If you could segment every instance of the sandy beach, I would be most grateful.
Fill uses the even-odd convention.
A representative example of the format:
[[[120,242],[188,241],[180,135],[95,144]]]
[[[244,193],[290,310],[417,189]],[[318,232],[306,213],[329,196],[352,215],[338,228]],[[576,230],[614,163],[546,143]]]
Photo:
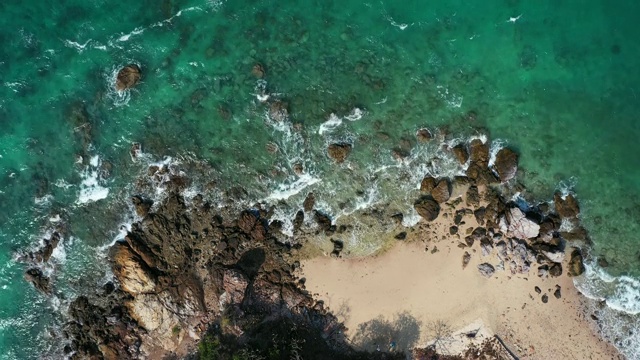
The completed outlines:
[[[423,222],[408,231],[407,237],[382,254],[367,258],[353,259],[317,257],[303,261],[300,276],[305,278],[307,290],[321,299],[348,326],[347,334],[353,344],[369,350],[394,348],[402,351],[435,344],[439,352],[446,354],[457,354],[472,342],[479,343],[496,335],[503,340],[509,350],[520,359],[622,359],[616,349],[598,337],[595,330],[596,323],[584,311],[586,299],[579,294],[565,270],[559,277],[539,276],[533,265],[527,273],[512,272],[508,267],[503,271],[497,266],[494,274],[489,277],[483,276],[477,268],[482,263],[497,264],[500,260],[496,250],[484,255],[478,242],[469,247],[464,245],[464,234],[469,234],[477,225],[472,216],[465,217],[465,222],[453,236],[449,231],[455,209],[449,209],[449,216],[441,216],[431,224]],[[468,263],[463,267],[463,256],[469,254]],[[562,265],[566,270],[567,258]]]

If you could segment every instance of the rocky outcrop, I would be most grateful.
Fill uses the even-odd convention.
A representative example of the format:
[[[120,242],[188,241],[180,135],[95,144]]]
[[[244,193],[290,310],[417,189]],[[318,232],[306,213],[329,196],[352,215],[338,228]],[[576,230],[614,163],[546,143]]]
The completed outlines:
[[[337,163],[343,163],[349,155],[352,149],[352,145],[348,143],[333,143],[328,146],[327,151],[327,155]]]
[[[567,274],[573,277],[582,275],[584,273],[585,269],[583,262],[583,258],[580,249],[574,248],[570,255],[570,259],[568,265],[568,269]]]
[[[431,133],[428,129],[424,128],[420,129],[416,132],[416,138],[421,142],[425,142],[430,141],[433,137]]]
[[[271,102],[269,106],[269,112],[268,110],[269,117],[273,120],[277,122],[283,122],[287,120],[289,115],[288,104],[280,100],[276,100]]]
[[[458,144],[452,148],[452,151],[455,157],[461,165],[464,165],[469,159],[469,154],[465,145],[463,144]]]
[[[556,211],[558,215],[562,218],[573,218],[577,217],[580,212],[580,209],[577,201],[571,193],[563,197],[558,191],[554,195],[554,202]]]
[[[427,221],[431,221],[435,220],[438,216],[440,211],[440,207],[437,201],[430,197],[422,197],[414,203],[414,207],[416,211],[421,217]]]
[[[435,201],[439,203],[443,203],[449,200],[451,193],[451,187],[449,181],[446,179],[441,179],[437,184],[431,191],[431,195]]]
[[[138,84],[142,77],[141,70],[139,66],[135,64],[130,64],[123,67],[118,73],[116,77],[116,81],[115,86],[118,91],[122,91],[133,87]]]
[[[503,148],[498,151],[495,158],[494,168],[498,174],[501,182],[506,182],[510,180],[515,177],[517,172],[518,166],[518,155],[512,150],[508,148]]]

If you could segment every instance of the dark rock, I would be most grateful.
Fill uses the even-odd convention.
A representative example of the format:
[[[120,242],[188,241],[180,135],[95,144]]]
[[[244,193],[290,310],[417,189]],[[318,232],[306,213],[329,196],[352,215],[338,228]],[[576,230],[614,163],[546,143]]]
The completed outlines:
[[[462,264],[463,270],[469,264],[471,257],[471,255],[467,252],[465,250],[465,252],[462,259]]]
[[[462,220],[465,214],[465,211],[463,210],[457,210],[454,217],[454,223],[459,226],[461,223],[462,225]]]
[[[536,285],[534,289],[536,293],[541,294],[542,290],[537,286]]]
[[[310,192],[305,199],[303,203],[303,208],[305,212],[310,212],[313,210],[315,203],[315,195],[312,193],[314,192]]]
[[[481,275],[489,278],[495,273],[495,269],[491,264],[487,263],[483,263],[483,264],[478,265],[478,269]]]
[[[350,153],[352,149],[352,145],[348,143],[333,143],[328,146],[328,156],[332,159],[337,163],[343,163],[346,159]]]
[[[597,262],[600,267],[605,268],[609,266],[609,262],[603,257],[599,257]]]
[[[545,294],[541,297],[541,301],[544,303],[547,303],[548,301],[548,296],[549,295]]]
[[[554,292],[554,296],[556,299],[560,299],[561,297],[561,287],[557,285],[556,286],[556,290]]]
[[[315,212],[314,210],[314,217],[320,229],[325,232],[330,232],[332,227],[332,223],[331,218],[327,215],[321,212],[316,210]]]
[[[451,226],[449,230],[450,235],[454,235],[458,233],[458,227],[456,226]]]
[[[41,269],[37,268],[30,268],[25,273],[25,279],[29,282],[31,282],[36,289],[41,292],[45,294],[51,294],[51,288],[50,279],[43,273]]]
[[[460,164],[463,165],[467,162],[469,158],[469,154],[467,150],[466,145],[462,144],[458,144],[452,148],[452,151],[454,155]]]
[[[549,267],[549,275],[553,277],[558,277],[562,275],[562,265],[559,263],[555,263]]]
[[[404,240],[406,239],[407,233],[406,232],[402,232],[398,234],[393,237],[397,240]]]
[[[472,232],[472,234],[471,234],[474,239],[479,240],[487,236],[487,231],[485,228],[481,227],[476,227]]]
[[[414,207],[418,214],[427,221],[431,221],[435,220],[438,216],[440,211],[440,207],[438,203],[433,199],[429,197],[422,197],[414,203]]]
[[[416,138],[421,142],[426,142],[432,139],[432,135],[430,131],[428,129],[424,128],[420,129],[416,132]]]
[[[133,204],[137,215],[141,217],[143,217],[147,216],[150,210],[153,203],[151,200],[145,199],[140,196],[132,196],[131,200]]]
[[[465,240],[465,243],[468,247],[472,247],[474,243],[475,240],[474,237],[470,236],[466,236],[464,240]]]
[[[403,224],[402,223],[403,219],[403,214],[401,213],[397,213],[391,216],[391,217],[397,225]]]
[[[476,220],[479,225],[483,225],[485,224],[485,220],[486,208],[484,207],[480,207],[474,211],[474,216]]]
[[[436,186],[437,182],[435,178],[431,176],[428,175],[423,178],[422,183],[421,181],[420,191],[424,193],[431,193],[431,192]]]
[[[474,207],[472,208],[478,207],[480,203],[480,199],[479,192],[477,186],[474,185],[468,188],[466,195],[466,202],[467,206]]]
[[[470,161],[475,164],[482,168],[487,168],[489,161],[489,146],[478,139],[471,140],[469,147],[469,151]]]
[[[538,274],[536,274],[540,277],[544,277],[548,275],[549,267],[548,265],[542,265],[538,267]]]
[[[486,237],[485,237],[480,240],[481,246],[482,255],[485,256],[489,256],[491,253],[493,249],[493,245],[491,241]]]
[[[585,228],[581,226],[577,226],[570,231],[566,232],[567,231],[560,232],[561,237],[569,241],[576,241],[580,240],[589,241],[589,237],[587,232]]]
[[[118,91],[122,91],[130,88],[135,86],[139,82],[141,78],[141,70],[139,66],[135,64],[129,64],[124,67],[118,72],[115,86]]]
[[[293,221],[293,225],[294,231],[295,231],[299,230],[302,226],[304,221],[304,212],[301,210],[296,213],[296,214]]]
[[[335,257],[339,257],[344,247],[344,243],[342,242],[344,241],[331,239],[330,241],[333,243],[333,250],[331,254],[331,255]]]
[[[287,120],[289,115],[288,108],[288,104],[280,100],[275,100],[270,104],[269,109],[269,117],[273,120],[277,122],[283,122]]]
[[[571,253],[570,259],[568,265],[569,268],[567,274],[572,277],[581,275],[585,270],[583,262],[583,258],[580,249],[575,248]]]
[[[443,203],[449,200],[451,195],[450,185],[448,179],[441,179],[437,184],[431,191],[431,194],[434,200],[435,200],[439,203]]]
[[[580,213],[580,209],[578,203],[571,193],[569,194],[563,199],[560,193],[556,192],[554,195],[554,202],[556,211],[558,215],[562,218],[574,218]]]
[[[498,152],[495,160],[494,167],[498,175],[501,182],[506,182],[514,178],[517,172],[518,166],[518,156],[513,150],[506,148],[501,148]]]

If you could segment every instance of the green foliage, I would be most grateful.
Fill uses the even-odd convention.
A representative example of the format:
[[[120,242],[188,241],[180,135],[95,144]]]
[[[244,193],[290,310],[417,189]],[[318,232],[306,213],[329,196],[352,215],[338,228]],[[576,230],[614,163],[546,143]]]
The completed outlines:
[[[208,335],[203,339],[202,339],[198,346],[198,350],[199,350],[198,354],[200,360],[220,360],[220,355],[219,351],[220,349],[220,341],[216,335],[216,337]]]

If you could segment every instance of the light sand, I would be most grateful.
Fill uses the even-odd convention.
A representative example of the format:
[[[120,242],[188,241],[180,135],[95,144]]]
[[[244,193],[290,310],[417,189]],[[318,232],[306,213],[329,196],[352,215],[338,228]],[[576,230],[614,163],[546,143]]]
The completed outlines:
[[[460,235],[448,235],[450,217],[445,216],[430,225],[422,224],[403,241],[384,254],[363,259],[339,259],[328,257],[318,257],[303,261],[300,277],[306,278],[306,288],[320,299],[343,321],[349,330],[347,334],[354,345],[373,350],[378,346],[385,350],[393,340],[400,350],[432,344],[437,336],[433,326],[440,322],[455,331],[440,336],[439,350],[453,354],[473,340],[459,333],[479,329],[475,342],[497,334],[520,359],[614,359],[621,358],[615,348],[596,336],[591,319],[582,312],[584,298],[578,293],[569,277],[564,274],[557,278],[538,278],[534,265],[528,274],[513,275],[508,271],[498,271],[490,278],[483,277],[477,269],[477,265],[484,262],[497,263],[496,250],[491,256],[482,257],[478,242],[471,248],[462,249],[458,247]],[[462,257],[465,251],[471,253],[471,260],[466,269],[462,268]],[[554,298],[555,285],[561,286],[561,299]],[[541,296],[548,295],[548,303],[542,303]],[[470,228],[475,227],[475,221],[467,221]],[[534,289],[536,285],[542,290],[540,295]],[[463,225],[459,231],[464,235],[466,229]],[[435,245],[438,252],[431,253]]]

